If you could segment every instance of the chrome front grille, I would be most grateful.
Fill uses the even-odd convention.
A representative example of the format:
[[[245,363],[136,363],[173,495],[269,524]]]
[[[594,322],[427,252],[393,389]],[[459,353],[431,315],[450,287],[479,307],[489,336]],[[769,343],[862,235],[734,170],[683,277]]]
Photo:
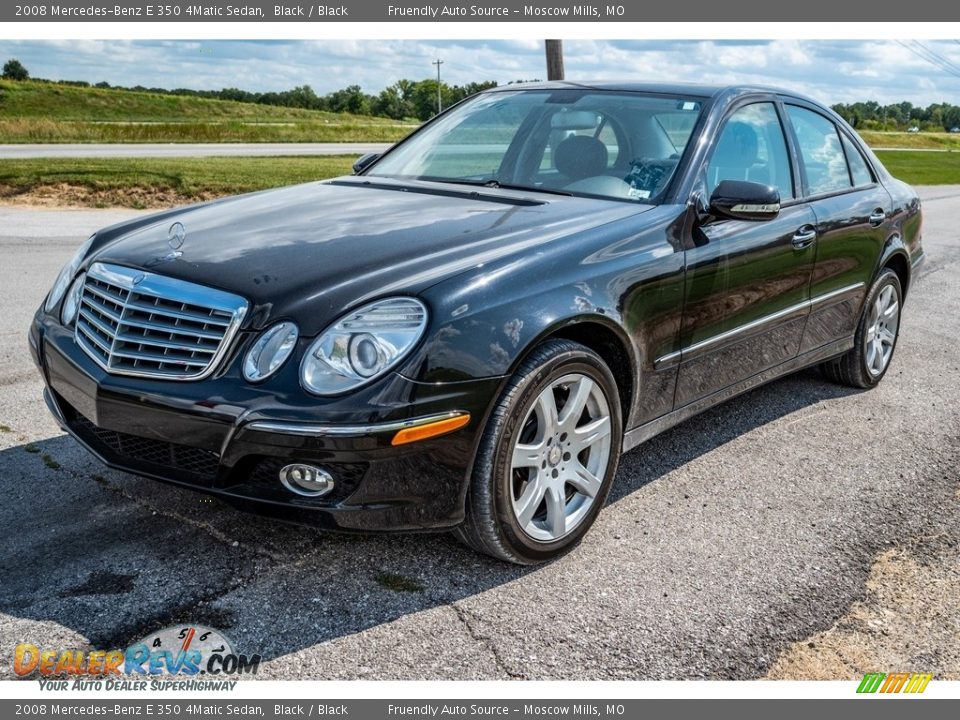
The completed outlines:
[[[198,380],[212,373],[229,346],[247,311],[247,301],[236,295],[160,275],[103,263],[94,263],[87,273],[74,333],[77,343],[109,373],[178,380]]]

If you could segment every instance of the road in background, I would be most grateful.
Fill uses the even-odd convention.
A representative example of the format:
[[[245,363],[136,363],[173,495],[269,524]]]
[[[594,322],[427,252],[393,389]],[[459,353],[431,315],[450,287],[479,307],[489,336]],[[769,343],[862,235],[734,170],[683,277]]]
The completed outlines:
[[[205,144],[10,144],[0,145],[0,159],[55,158],[122,158],[238,156],[244,157],[261,156],[312,156],[357,155],[382,152],[391,145],[380,143],[209,143]]]
[[[925,188],[925,278],[908,292],[899,346],[884,382],[870,393],[829,384],[811,370],[765,386],[682,424],[626,455],[607,505],[581,547],[554,563],[529,570],[508,566],[475,554],[444,535],[341,537],[247,515],[192,492],[106,469],[58,429],[41,401],[41,382],[29,358],[25,336],[30,319],[63,262],[92,229],[136,214],[130,211],[60,211],[0,208],[0,497],[5,552],[0,553],[0,648],[28,641],[52,648],[121,648],[163,625],[196,622],[222,629],[240,652],[265,655],[260,677],[299,679],[547,679],[752,678],[764,676],[788,647],[816,648],[812,638],[838,621],[880,649],[820,668],[831,678],[879,669],[960,674],[956,635],[957,563],[943,564],[960,542],[957,469],[960,458],[960,364],[957,353],[960,323],[960,187]],[[867,581],[892,549],[909,555],[919,568],[913,581],[938,601],[935,611],[906,612],[896,604],[880,604],[868,620],[849,611],[887,596]]]

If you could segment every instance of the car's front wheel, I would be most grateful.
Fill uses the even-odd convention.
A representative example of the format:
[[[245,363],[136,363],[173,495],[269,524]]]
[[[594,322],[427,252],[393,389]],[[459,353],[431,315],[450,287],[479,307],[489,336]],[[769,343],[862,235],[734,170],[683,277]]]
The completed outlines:
[[[465,522],[455,534],[474,549],[517,564],[533,564],[548,561],[568,551],[585,535],[604,503],[617,468],[622,438],[621,410],[615,379],[603,359],[583,345],[564,340],[549,340],[538,346],[512,376],[489,420],[479,447],[467,500]]]

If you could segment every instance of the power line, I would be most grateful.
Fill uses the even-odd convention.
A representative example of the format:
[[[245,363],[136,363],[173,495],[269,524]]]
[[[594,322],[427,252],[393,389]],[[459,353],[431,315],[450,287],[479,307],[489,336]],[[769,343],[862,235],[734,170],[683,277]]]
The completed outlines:
[[[960,74],[960,67],[952,61],[936,52],[931,48],[918,41],[914,41],[916,44],[931,56],[940,61],[945,65]]]
[[[915,55],[941,70],[955,77],[960,78],[960,68],[948,60],[938,55],[934,52],[920,43],[915,41],[916,47],[904,41],[896,40],[897,43],[908,50]]]

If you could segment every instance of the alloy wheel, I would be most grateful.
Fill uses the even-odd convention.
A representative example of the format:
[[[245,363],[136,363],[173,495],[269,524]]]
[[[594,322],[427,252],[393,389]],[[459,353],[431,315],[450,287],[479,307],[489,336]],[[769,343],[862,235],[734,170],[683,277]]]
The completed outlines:
[[[572,373],[555,380],[539,394],[525,417],[513,448],[511,461],[512,507],[517,522],[526,535],[537,542],[554,542],[574,531],[588,514],[601,488],[611,454],[611,423],[609,403],[601,387],[585,374]]]
[[[871,375],[875,377],[883,373],[890,361],[896,340],[899,322],[900,306],[898,295],[893,285],[887,285],[880,292],[870,310],[866,330],[866,335],[864,343],[864,357],[867,368]]]

